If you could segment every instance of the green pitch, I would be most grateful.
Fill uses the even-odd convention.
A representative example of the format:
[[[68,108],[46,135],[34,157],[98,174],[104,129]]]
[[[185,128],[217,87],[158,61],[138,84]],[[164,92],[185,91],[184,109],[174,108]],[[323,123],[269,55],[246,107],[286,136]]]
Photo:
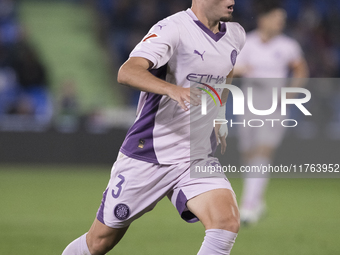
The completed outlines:
[[[68,243],[88,230],[94,218],[109,177],[110,166],[102,167],[18,166],[0,166],[0,254],[13,255],[48,255],[60,254]],[[242,228],[232,252],[233,255],[257,254],[262,255],[321,255],[330,255],[339,254],[340,248],[339,236],[340,230],[340,189],[339,180],[322,180],[272,179],[267,193],[268,201],[268,216],[256,226],[249,228]],[[164,198],[154,210],[132,224],[127,234],[114,250],[109,253],[118,255],[129,254],[147,255],[158,254],[166,255],[183,254],[196,254],[203,239],[204,230],[200,223],[188,224],[181,220],[176,210],[168,200]],[[230,180],[238,196],[241,190],[241,179]]]

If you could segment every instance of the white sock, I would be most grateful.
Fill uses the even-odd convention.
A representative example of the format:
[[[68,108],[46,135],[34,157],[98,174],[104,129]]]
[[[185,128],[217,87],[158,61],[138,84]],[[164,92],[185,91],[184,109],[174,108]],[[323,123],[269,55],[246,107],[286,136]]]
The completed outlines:
[[[206,234],[204,240],[200,249],[197,255],[229,255],[232,248],[234,244],[237,234],[226,230],[218,229],[210,229],[205,231]]]
[[[242,197],[242,204],[241,209],[247,209],[251,210],[259,206],[264,203],[264,196],[269,180],[269,174],[261,175],[263,174],[250,174],[251,178],[247,178],[248,174],[244,180],[243,190]],[[264,157],[257,157],[249,161],[249,166],[262,166],[260,165],[267,166],[270,164],[270,160]]]
[[[65,249],[62,254],[63,255],[91,255],[86,242],[86,237],[87,233],[86,233],[69,244]]]

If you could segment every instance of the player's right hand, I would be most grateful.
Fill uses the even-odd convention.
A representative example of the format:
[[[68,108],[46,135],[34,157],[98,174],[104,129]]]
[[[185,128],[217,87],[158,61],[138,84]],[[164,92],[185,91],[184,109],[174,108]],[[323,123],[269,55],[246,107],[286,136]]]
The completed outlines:
[[[199,89],[195,88],[185,88],[177,86],[173,86],[168,95],[169,97],[178,102],[179,106],[184,110],[187,111],[189,110],[188,105],[190,104],[194,106],[197,106],[201,104],[201,92]]]

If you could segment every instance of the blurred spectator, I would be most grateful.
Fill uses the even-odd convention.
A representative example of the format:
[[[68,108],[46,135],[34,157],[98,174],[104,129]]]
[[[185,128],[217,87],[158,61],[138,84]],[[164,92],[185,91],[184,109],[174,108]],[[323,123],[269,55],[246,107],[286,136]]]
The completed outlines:
[[[17,116],[23,116],[32,117],[32,120],[42,123],[46,123],[50,121],[52,114],[51,100],[47,88],[48,84],[46,70],[34,48],[24,39],[24,34],[17,16],[17,3],[12,0],[0,0],[0,115],[2,123],[9,120],[9,116],[15,122],[20,122],[23,118],[14,118]]]
[[[61,93],[60,97],[58,101],[58,115],[56,121],[56,126],[58,130],[62,132],[69,133],[77,131],[79,127],[80,118],[79,101],[75,80],[71,79],[66,79],[61,86]]]
[[[0,115],[9,112],[15,102],[17,93],[16,80],[16,76],[14,70],[10,66],[11,55],[10,54],[10,46],[17,41],[16,30],[16,23],[15,6],[13,1],[7,0],[0,0]]]
[[[104,109],[102,109],[98,107],[94,107],[92,111],[88,114],[85,123],[85,127],[88,132],[95,134],[101,134],[106,133],[109,131],[109,127],[106,116],[103,110]]]
[[[7,66],[1,66],[0,69],[0,116],[7,113],[11,110],[13,106],[16,102],[17,96],[17,89],[16,78],[14,70]],[[1,54],[1,48],[0,50],[0,56]]]
[[[59,104],[59,114],[64,115],[72,115],[76,116],[79,115],[79,106],[77,92],[76,84],[74,80],[72,79],[66,79],[61,86],[62,91],[61,92],[61,96]]]
[[[11,45],[15,43],[19,40],[20,36],[20,26],[17,20],[16,13],[16,5],[13,0],[0,0],[0,43],[4,45]]]
[[[12,66],[17,76],[19,87],[18,101],[11,113],[14,114],[25,114],[34,116],[37,120],[46,121],[50,119],[52,114],[51,101],[49,96],[48,87],[47,74],[46,70],[34,48],[27,42],[23,41],[16,45],[12,62]]]

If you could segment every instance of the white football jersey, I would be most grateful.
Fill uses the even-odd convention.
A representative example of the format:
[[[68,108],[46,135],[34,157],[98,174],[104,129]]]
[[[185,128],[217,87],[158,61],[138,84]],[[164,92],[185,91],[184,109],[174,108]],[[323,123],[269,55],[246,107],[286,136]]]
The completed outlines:
[[[246,66],[248,71],[244,75],[245,78],[287,78],[289,71],[289,65],[293,62],[301,59],[302,55],[302,50],[297,41],[283,34],[279,35],[267,42],[262,41],[257,31],[254,31],[247,34],[247,41],[238,59],[237,66]]]
[[[238,23],[226,22],[220,22],[220,32],[215,34],[201,23],[190,8],[173,15],[157,23],[134,49],[129,57],[143,57],[154,63],[150,71],[154,75],[171,83],[186,88],[204,84],[221,84],[226,82],[226,78],[235,65],[237,57],[244,45],[246,36],[243,28]],[[137,119],[129,131],[121,148],[121,152],[132,158],[156,164],[174,164],[192,159],[205,158],[213,152],[216,141],[213,131],[213,119],[217,116],[218,108],[208,95],[208,115],[203,117],[199,106],[190,106],[187,112],[181,109],[177,102],[166,96],[150,93],[141,92],[137,113]],[[216,89],[220,97],[223,89]]]

